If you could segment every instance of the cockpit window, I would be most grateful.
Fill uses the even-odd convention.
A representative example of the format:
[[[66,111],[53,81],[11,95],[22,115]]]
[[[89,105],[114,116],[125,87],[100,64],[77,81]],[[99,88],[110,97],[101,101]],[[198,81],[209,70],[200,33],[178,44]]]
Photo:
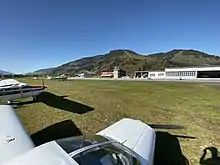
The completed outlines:
[[[78,136],[72,137],[56,140],[56,143],[64,149],[79,165],[139,165],[140,163],[138,158],[134,153],[134,152],[129,149],[121,144],[120,143],[114,142],[108,139],[98,135],[94,136],[90,138],[86,138],[85,136]],[[78,149],[81,149],[88,146],[89,146],[89,148],[78,152],[79,151]],[[71,156],[71,155],[76,152],[77,152],[79,153],[73,156]]]
[[[128,152],[130,151],[125,148],[122,147],[117,143],[112,142],[114,143],[109,143],[101,146],[92,148],[82,152],[72,157],[79,165],[123,165],[139,165],[140,163],[137,157],[132,154],[134,153]]]
[[[103,137],[96,135],[94,136],[93,137],[88,139],[84,136],[78,136],[72,137],[56,140],[56,143],[64,149],[68,154],[74,151],[83,147],[85,147],[93,144],[109,141],[109,140]]]

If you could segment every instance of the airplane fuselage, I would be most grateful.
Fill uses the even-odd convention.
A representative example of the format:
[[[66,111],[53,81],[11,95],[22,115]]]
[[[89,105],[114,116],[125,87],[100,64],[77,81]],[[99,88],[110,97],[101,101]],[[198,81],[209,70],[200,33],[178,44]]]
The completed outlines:
[[[5,88],[0,88],[0,100],[9,101],[30,97],[34,97],[45,91],[45,88],[47,87],[41,86],[30,86],[26,85],[28,86],[16,86]]]

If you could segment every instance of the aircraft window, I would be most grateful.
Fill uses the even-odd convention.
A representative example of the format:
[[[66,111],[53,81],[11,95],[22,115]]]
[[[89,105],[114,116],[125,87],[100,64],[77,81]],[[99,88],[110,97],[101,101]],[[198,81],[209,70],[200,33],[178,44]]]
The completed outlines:
[[[126,148],[124,147],[120,147],[118,143],[109,143],[111,144],[106,144],[101,146],[92,148],[82,152],[80,154],[73,156],[73,159],[80,165],[124,165],[139,165],[140,163],[138,160],[138,158]]]
[[[68,154],[80,148],[91,145],[97,143],[106,142],[104,141],[109,141],[109,140],[103,137],[96,135],[94,136],[90,139],[86,139],[85,136],[81,135],[83,136],[78,136],[66,138],[61,139],[57,140],[56,139],[56,143],[62,147]]]
[[[1,85],[1,87],[6,87],[4,88],[12,86],[11,84],[9,85]]]
[[[12,91],[19,90],[19,87],[13,87],[9,88],[5,88],[5,91]]]
[[[22,86],[22,89],[31,88],[30,86]]]

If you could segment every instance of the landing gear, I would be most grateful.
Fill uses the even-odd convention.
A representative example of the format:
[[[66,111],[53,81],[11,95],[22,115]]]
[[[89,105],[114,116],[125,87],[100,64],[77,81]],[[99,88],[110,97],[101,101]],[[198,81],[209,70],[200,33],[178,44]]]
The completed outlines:
[[[35,96],[33,96],[33,101],[36,102],[37,101],[37,97]]]

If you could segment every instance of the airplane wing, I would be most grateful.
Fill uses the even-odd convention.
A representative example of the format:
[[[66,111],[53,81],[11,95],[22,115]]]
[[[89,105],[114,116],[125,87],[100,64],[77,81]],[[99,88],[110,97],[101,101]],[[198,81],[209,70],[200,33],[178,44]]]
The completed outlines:
[[[31,150],[20,156],[15,158],[8,162],[2,165],[5,165],[47,165],[78,165],[78,163],[67,154],[55,141],[54,141],[47,143],[37,147]]]
[[[0,164],[1,164],[10,160],[13,158],[18,156],[34,148],[35,147],[30,137],[27,133],[25,129],[19,119],[14,109],[9,105],[0,105],[0,153],[1,153],[0,160]]]
[[[144,123],[139,120],[125,118],[117,122],[103,130],[97,133],[97,135],[100,135],[117,141],[121,143],[134,151],[147,161],[150,165],[153,161],[154,155],[154,151],[156,135],[154,130],[151,127]]]

